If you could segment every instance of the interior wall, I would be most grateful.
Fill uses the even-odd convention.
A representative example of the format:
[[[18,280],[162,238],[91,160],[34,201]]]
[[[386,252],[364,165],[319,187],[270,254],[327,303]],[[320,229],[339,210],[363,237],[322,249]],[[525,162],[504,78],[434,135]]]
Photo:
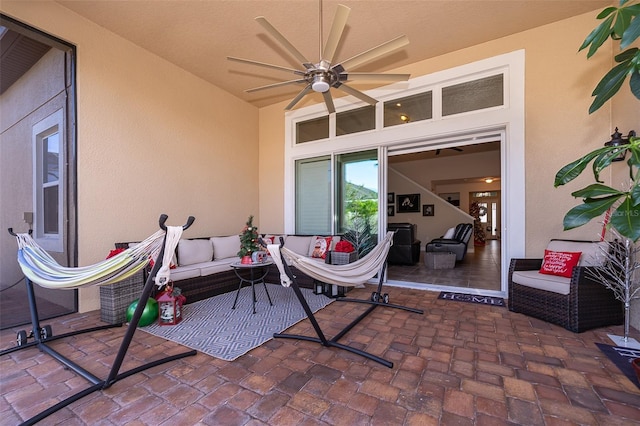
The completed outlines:
[[[209,84],[53,2],[3,1],[0,6],[3,13],[69,42],[77,45],[78,143],[78,211],[79,265],[88,265],[104,259],[116,241],[138,241],[156,231],[160,214],[169,214],[168,225],[183,225],[190,214],[196,217],[194,225],[186,232],[187,236],[229,235],[240,232],[249,214],[258,215],[258,109]],[[98,288],[81,289],[79,299],[81,312],[99,308]]]
[[[562,217],[576,203],[569,193],[588,184],[589,179],[581,178],[570,187],[553,188],[553,180],[556,172],[580,153],[598,146],[600,137],[608,137],[609,111],[607,107],[589,116],[590,93],[611,64],[606,55],[586,60],[586,56],[577,53],[578,48],[597,23],[595,17],[599,10],[568,19],[396,69],[388,72],[411,73],[413,77],[432,73],[520,49],[525,49],[525,146],[526,214],[526,252],[528,256],[540,255],[550,238],[590,238],[599,231],[599,224],[591,224],[570,232],[562,232]],[[269,123],[270,133],[261,132],[260,144],[283,155],[283,141],[285,137],[284,118],[279,127]],[[261,195],[261,200],[282,198],[282,186],[270,186]],[[275,116],[284,109],[286,102],[261,109],[261,113],[269,111]],[[284,182],[284,172],[275,170],[273,180]],[[260,126],[268,125],[261,121]]]

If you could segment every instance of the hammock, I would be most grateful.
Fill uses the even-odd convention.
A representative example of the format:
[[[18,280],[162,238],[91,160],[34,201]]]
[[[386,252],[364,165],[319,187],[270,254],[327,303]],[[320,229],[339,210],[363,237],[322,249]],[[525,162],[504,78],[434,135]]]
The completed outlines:
[[[387,360],[352,346],[339,343],[340,339],[378,307],[380,306],[398,309],[420,314],[424,314],[422,310],[398,305],[390,304],[388,294],[382,294],[382,289],[387,255],[393,240],[393,232],[388,232],[383,240],[370,252],[361,259],[346,265],[328,265],[298,254],[276,244],[269,244],[267,248],[280,272],[281,284],[286,287],[291,286],[302,307],[311,323],[317,337],[295,334],[275,333],[273,338],[288,338],[315,342],[327,347],[333,347],[357,354],[391,368],[393,367],[393,362]],[[352,299],[337,297],[338,301],[363,303],[371,305],[348,325],[347,325],[331,339],[327,338],[314,315],[302,293],[291,270],[290,265],[294,266],[304,273],[321,282],[348,287],[354,287],[365,283],[377,274],[379,278],[377,291],[373,292],[370,300]]]
[[[393,232],[387,232],[385,238],[375,246],[373,250],[362,258],[351,263],[342,265],[334,265],[326,264],[294,252],[284,247],[274,244],[268,246],[269,251],[280,272],[281,284],[287,288],[291,283],[291,279],[287,275],[282,264],[281,253],[288,265],[294,266],[307,275],[317,280],[330,284],[334,284],[346,287],[360,286],[378,274],[383,266],[386,260],[389,249],[393,241]]]
[[[32,329],[29,337],[23,329],[17,333],[17,346],[0,351],[0,355],[35,346],[42,352],[51,356],[69,369],[86,379],[92,385],[72,395],[25,421],[22,425],[32,425],[61,409],[89,394],[109,387],[117,381],[144,370],[184,357],[196,355],[195,350],[168,356],[155,360],[121,373],[120,370],[154,285],[162,285],[169,281],[170,275],[170,262],[183,230],[187,229],[196,220],[191,215],[184,226],[178,227],[165,226],[167,215],[162,214],[159,221],[161,230],[141,242],[106,260],[90,266],[74,268],[61,266],[27,234],[14,234],[11,227],[8,232],[17,238],[18,244],[18,262],[26,278],[27,298],[31,315]],[[153,259],[155,263],[143,287],[136,307],[109,372],[105,380],[100,378],[49,346],[50,341],[122,325],[104,325],[53,336],[50,326],[40,327],[33,282],[47,288],[68,289],[92,285],[102,285],[116,282],[130,276],[146,266]],[[34,338],[33,342],[27,343],[27,338]]]
[[[59,265],[55,259],[41,247],[37,243],[28,233],[15,234],[18,244],[18,263],[24,275],[33,282],[43,287],[55,289],[74,289],[79,287],[111,284],[126,279],[142,269],[152,260],[156,260],[163,245],[165,231],[160,230],[141,242],[125,250],[110,258],[90,266],[78,267],[67,267]],[[176,227],[168,226],[166,231],[167,239],[167,248],[164,253],[172,253],[182,233],[182,227]],[[163,265],[158,274],[156,282],[168,280],[169,268],[164,266],[170,263],[163,260]]]

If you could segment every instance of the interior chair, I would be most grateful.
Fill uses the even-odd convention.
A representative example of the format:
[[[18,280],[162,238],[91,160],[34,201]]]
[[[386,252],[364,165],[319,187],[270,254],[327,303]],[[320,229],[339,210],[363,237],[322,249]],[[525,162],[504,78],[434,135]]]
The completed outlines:
[[[420,253],[421,241],[416,239],[417,235],[416,224],[406,223],[388,223],[388,231],[394,232],[393,241],[393,245],[390,247],[387,260],[389,264],[405,265],[414,265],[419,261]]]
[[[605,250],[609,250],[609,242],[598,242],[552,239],[547,247],[547,251],[581,253],[578,264],[562,276],[540,273],[544,258],[511,259],[508,276],[509,282],[508,306],[510,311],[525,314],[563,327],[568,330],[578,333],[591,329],[611,325],[623,324],[624,314],[622,302],[616,299],[614,293],[597,280],[590,269],[602,267],[606,261]]]
[[[468,243],[471,237],[473,229],[473,225],[469,223],[460,223],[455,228],[453,234],[449,239],[447,235],[443,237],[431,240],[426,246],[426,252],[448,252],[456,254],[456,262],[463,260],[468,248]]]

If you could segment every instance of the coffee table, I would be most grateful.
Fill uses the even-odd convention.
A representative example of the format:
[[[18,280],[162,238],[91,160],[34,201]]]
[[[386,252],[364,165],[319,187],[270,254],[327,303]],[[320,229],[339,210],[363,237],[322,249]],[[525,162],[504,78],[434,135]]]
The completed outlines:
[[[240,281],[232,309],[235,309],[237,303],[240,290],[245,282],[250,284],[252,289],[253,307],[253,313],[256,313],[255,305],[256,303],[256,298],[255,285],[261,283],[263,284],[265,292],[268,298],[270,305],[273,306],[273,304],[267,289],[264,279],[268,273],[269,268],[274,262],[269,260],[264,262],[247,264],[243,264],[239,261],[235,262],[230,265],[233,269]]]

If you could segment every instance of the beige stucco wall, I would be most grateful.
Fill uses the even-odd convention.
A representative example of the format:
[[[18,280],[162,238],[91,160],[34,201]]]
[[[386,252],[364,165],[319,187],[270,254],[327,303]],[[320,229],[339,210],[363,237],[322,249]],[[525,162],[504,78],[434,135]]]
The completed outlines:
[[[590,183],[588,176],[579,179],[568,187],[553,189],[554,174],[564,165],[602,144],[608,138],[610,125],[610,104],[589,116],[590,93],[611,64],[606,51],[587,61],[585,55],[576,51],[584,38],[593,28],[597,12],[593,12],[417,63],[398,69],[393,72],[409,72],[413,77],[432,73],[520,49],[525,49],[525,156],[527,221],[526,226],[526,253],[532,256],[540,254],[550,238],[593,238],[601,227],[596,223],[568,232],[562,232],[562,220],[566,211],[577,204],[569,193]],[[283,156],[284,122],[283,118],[279,126],[261,120],[260,147],[275,156],[276,150]],[[271,185],[261,189],[261,212],[268,209],[262,200],[282,199],[282,185]],[[261,116],[277,117],[287,103],[261,108]],[[273,182],[283,182],[283,170],[271,169]],[[266,126],[270,127],[268,133],[261,130]],[[262,160],[261,167],[268,167]]]
[[[155,231],[161,212],[169,215],[168,225],[182,225],[190,214],[196,217],[196,222],[186,235],[193,236],[232,234],[240,231],[249,214],[258,214],[258,109],[215,87],[52,2],[3,1],[0,6],[3,13],[77,45],[78,138],[78,197],[79,265],[91,264],[104,258],[115,242],[142,239]],[[99,309],[98,289],[92,288],[80,290],[80,311]]]

